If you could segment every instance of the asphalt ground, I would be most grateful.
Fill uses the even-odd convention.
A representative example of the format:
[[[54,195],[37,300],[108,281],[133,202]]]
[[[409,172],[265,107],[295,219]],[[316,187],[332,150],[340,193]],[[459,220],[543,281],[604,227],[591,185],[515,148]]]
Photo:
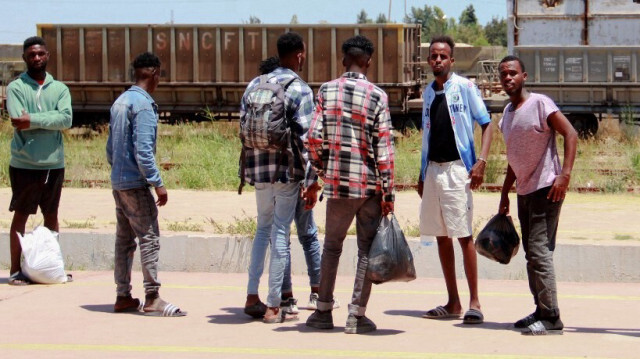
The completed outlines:
[[[440,321],[421,318],[425,311],[445,302],[443,279],[421,278],[409,283],[388,283],[374,286],[366,314],[378,325],[378,331],[360,335],[343,334],[353,277],[337,277],[336,296],[342,305],[333,312],[335,326],[333,330],[322,331],[306,327],[304,323],[311,312],[304,309],[309,295],[305,277],[294,276],[294,293],[299,299],[300,321],[279,324],[267,324],[251,319],[242,312],[245,296],[246,274],[161,272],[161,296],[189,313],[186,317],[172,318],[148,317],[140,314],[112,312],[115,295],[112,271],[74,273],[74,282],[60,285],[33,285],[21,287],[6,286],[6,277],[0,279],[0,358],[304,358],[493,358],[501,359],[522,358],[558,359],[579,358],[639,358],[640,326],[637,321],[640,310],[640,285],[602,283],[558,283],[559,301],[565,328],[563,336],[529,337],[514,329],[511,323],[534,310],[526,281],[479,281],[485,322],[478,325],[463,325],[461,319]],[[134,296],[143,296],[141,274],[133,273]],[[262,299],[266,297],[266,276],[261,289]],[[463,302],[469,299],[464,289],[461,293]],[[459,287],[465,289],[466,283],[460,280]]]

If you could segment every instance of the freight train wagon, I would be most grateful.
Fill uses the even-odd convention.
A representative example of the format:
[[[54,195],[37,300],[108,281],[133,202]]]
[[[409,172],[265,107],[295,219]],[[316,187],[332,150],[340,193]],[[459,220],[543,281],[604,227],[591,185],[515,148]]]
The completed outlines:
[[[392,117],[402,120],[408,113],[407,99],[419,96],[421,70],[419,66],[420,26],[404,24],[340,25],[266,25],[262,24],[224,25],[55,25],[39,24],[37,33],[44,38],[51,54],[48,69],[54,77],[70,87],[75,118],[89,120],[96,115],[102,118],[113,102],[132,82],[131,62],[138,54],[147,51],[157,54],[162,62],[161,84],[153,95],[161,110],[175,118],[192,118],[204,110],[231,118],[237,115],[241,98],[248,82],[258,74],[258,67],[261,60],[277,54],[276,43],[278,36],[287,31],[297,31],[307,43],[307,59],[300,76],[316,91],[322,83],[337,77],[343,73],[341,47],[344,40],[357,34],[367,36],[374,43],[376,50],[367,77],[388,92]]]
[[[508,51],[521,57],[528,73],[527,87],[531,90],[549,95],[568,116],[579,132],[596,132],[598,125],[597,117],[607,113],[617,114],[627,118],[640,115],[640,0],[507,0],[508,22]]]

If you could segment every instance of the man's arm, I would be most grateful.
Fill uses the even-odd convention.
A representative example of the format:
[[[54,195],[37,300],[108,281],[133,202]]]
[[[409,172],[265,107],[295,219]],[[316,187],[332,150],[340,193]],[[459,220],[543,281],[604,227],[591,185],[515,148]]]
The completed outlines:
[[[30,118],[30,128],[35,129],[37,128],[51,130],[63,130],[71,127],[72,123],[72,116],[71,97],[68,88],[65,87],[61,92],[58,99],[55,110],[48,111],[29,114]]]
[[[478,123],[482,128],[482,140],[479,160],[474,164],[470,172],[469,176],[471,179],[471,189],[477,189],[482,183],[484,179],[484,173],[492,139],[493,129],[493,125],[489,114],[477,86],[466,87],[467,89],[469,108],[471,112],[472,119]]]
[[[29,115],[26,111],[26,104],[23,96],[21,92],[14,86],[9,85],[7,89],[7,109],[11,120],[12,126],[17,130],[21,130],[30,128],[30,119]]]
[[[135,118],[132,122],[133,128],[133,133],[132,138],[134,146],[134,151],[138,168],[148,183],[154,187],[158,198],[158,202],[162,200],[164,196],[164,203],[158,203],[158,205],[163,205],[166,201],[166,190],[161,179],[160,172],[156,164],[154,153],[156,138],[156,128],[157,124],[155,115],[153,111],[149,109],[143,110],[137,113]]]
[[[498,213],[503,214],[509,214],[510,201],[508,195],[513,185],[516,180],[515,174],[509,164],[507,167],[507,173],[503,185],[501,192],[501,197],[499,205]]]
[[[547,121],[550,127],[559,133],[564,137],[564,156],[561,173],[556,177],[548,194],[547,198],[552,200],[554,203],[564,199],[569,185],[571,174],[575,159],[577,147],[577,133],[576,131],[568,120],[560,111],[557,111],[548,116]]]
[[[323,107],[322,88],[321,88],[318,93],[317,99],[318,101],[312,116],[307,137],[305,140],[305,146],[309,153],[309,159],[311,164],[314,168],[319,176],[322,178],[324,177],[324,166],[322,156],[324,149]]]
[[[373,139],[373,148],[377,167],[379,174],[383,192],[382,207],[382,214],[385,216],[394,210],[394,155],[393,138],[391,120],[386,98],[385,98],[378,112],[378,116],[374,125],[374,130],[372,135]]]
[[[471,179],[471,189],[477,189],[483,182],[484,174],[492,140],[493,130],[493,122],[489,122],[481,126],[482,130],[480,157],[478,157],[477,162],[473,166],[470,172],[469,176]]]

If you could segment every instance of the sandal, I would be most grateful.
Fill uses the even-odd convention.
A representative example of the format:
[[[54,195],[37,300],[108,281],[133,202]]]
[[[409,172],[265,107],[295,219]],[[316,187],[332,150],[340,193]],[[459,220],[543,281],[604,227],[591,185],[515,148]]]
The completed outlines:
[[[470,308],[465,314],[463,318],[463,324],[482,324],[484,321],[484,317],[482,312],[476,309]]]
[[[144,315],[148,316],[165,317],[182,317],[187,315],[187,312],[183,312],[180,308],[170,303],[160,300],[164,306],[160,308],[154,309],[144,308],[143,306]]]
[[[264,323],[272,324],[273,323],[281,323],[293,321],[297,321],[299,319],[297,315],[289,313],[279,307],[271,307],[273,308],[268,308],[267,313],[265,313],[263,320]]]
[[[133,312],[138,312],[142,310],[145,302],[141,302],[138,298],[134,298],[130,295],[128,296],[118,296],[114,305],[114,313]]]
[[[563,335],[563,327],[557,328],[547,328],[542,321],[539,320],[528,326],[528,327],[520,333],[523,335],[539,336],[544,335]]]
[[[432,309],[426,312],[423,316],[423,318],[434,319],[448,319],[459,318],[461,315],[461,313],[450,313],[446,308],[442,306],[438,306],[438,307]]]
[[[15,273],[11,274],[9,278],[8,279],[8,284],[14,286],[22,286],[29,285],[32,283],[29,278],[19,271],[15,272]]]

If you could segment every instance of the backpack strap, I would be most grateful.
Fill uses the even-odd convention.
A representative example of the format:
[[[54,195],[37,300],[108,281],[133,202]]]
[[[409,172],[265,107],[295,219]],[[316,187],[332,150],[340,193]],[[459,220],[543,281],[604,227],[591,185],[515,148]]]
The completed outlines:
[[[289,142],[287,146],[282,148],[277,151],[276,158],[277,162],[275,172],[271,180],[272,184],[276,182],[278,178],[279,173],[281,164],[281,157],[284,151],[289,156],[287,156],[289,171],[289,177],[293,179],[293,154],[291,148],[291,138],[289,109],[285,109],[285,118],[289,127]],[[296,76],[292,76],[291,78],[283,82],[279,82],[283,88],[285,93],[290,85],[298,78]]]
[[[240,159],[239,163],[240,167],[240,184],[238,190],[238,194],[240,195],[242,194],[242,190],[245,184],[246,161],[246,154],[245,147],[243,144],[241,151]]]

